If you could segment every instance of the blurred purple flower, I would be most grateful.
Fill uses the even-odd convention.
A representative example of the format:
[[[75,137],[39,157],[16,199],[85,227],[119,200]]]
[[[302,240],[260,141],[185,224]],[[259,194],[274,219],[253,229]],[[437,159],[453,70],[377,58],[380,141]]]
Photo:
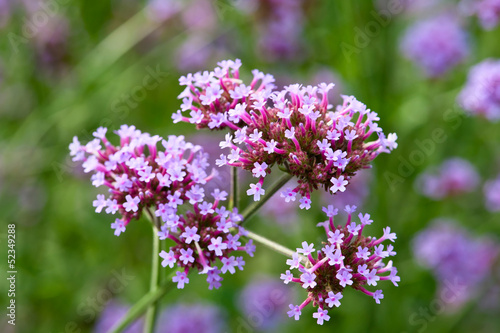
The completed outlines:
[[[262,216],[267,216],[284,228],[287,231],[293,231],[293,226],[297,224],[298,220],[297,209],[297,205],[283,205],[283,195],[278,192],[271,197],[262,207],[259,213]],[[295,183],[293,184],[289,184],[292,188],[298,185]]]
[[[487,181],[484,187],[484,193],[486,200],[485,204],[487,209],[491,212],[496,212],[500,211],[500,175],[495,179]]]
[[[404,55],[424,71],[427,76],[432,77],[438,77],[443,75],[465,59],[469,52],[466,33],[461,27],[459,21],[454,17],[450,15],[440,15],[427,20],[418,22],[408,29],[403,39],[401,47]]]
[[[500,60],[487,59],[472,67],[469,72],[467,82],[458,97],[458,101],[464,109],[474,114],[483,116],[489,120],[496,120],[500,119]]]
[[[322,198],[325,205],[332,204],[337,207],[344,207],[347,205],[354,205],[358,207],[362,207],[369,193],[369,186],[372,180],[373,176],[371,169],[362,169],[356,173],[356,175],[351,178],[350,182],[350,186],[346,188],[345,192],[341,192],[334,195],[327,193],[322,193]],[[340,213],[345,213],[342,209]]]
[[[0,28],[2,28],[7,25],[8,22],[11,16],[11,4],[9,0],[0,0]]]
[[[191,33],[182,43],[175,52],[175,57],[177,68],[180,72],[193,71],[197,71],[202,69],[212,62],[214,62],[218,59],[225,58],[227,55],[225,40],[222,38],[215,39],[205,32],[201,31]]]
[[[127,312],[130,307],[119,303],[115,301],[109,301],[101,313],[99,318],[96,323],[94,329],[93,333],[106,333],[110,331],[113,327],[115,325],[120,322]],[[143,320],[139,319],[129,325],[122,333],[141,333],[143,325]]]
[[[150,19],[155,21],[159,21],[159,22],[168,20],[182,10],[184,3],[180,0],[150,0],[147,9],[147,13]]]
[[[424,195],[435,200],[439,200],[448,197],[473,191],[479,185],[479,176],[472,164],[468,161],[461,158],[450,158],[442,163],[437,169],[431,170],[427,170],[417,178],[416,183],[417,190]]]
[[[221,309],[214,305],[204,304],[177,304],[168,307],[160,314],[156,325],[155,333],[185,333],[189,332],[204,333],[216,333],[225,332],[226,326],[225,317]]]
[[[461,9],[468,15],[476,15],[478,18],[482,27],[487,30],[491,30],[495,28],[498,24],[500,20],[500,0],[463,0],[460,4]]]
[[[413,253],[419,263],[432,271],[438,281],[438,294],[442,293],[452,285],[457,286],[446,293],[455,295],[448,303],[451,308],[457,308],[461,306],[475,295],[483,282],[489,275],[494,261],[498,255],[500,249],[499,245],[487,236],[473,237],[464,229],[458,227],[456,221],[445,219],[438,219],[431,222],[429,227],[417,234],[413,241]]]
[[[242,4],[246,1],[238,1],[242,3],[236,5],[243,12],[248,15],[254,14],[257,20],[258,44],[261,53],[266,61],[272,61],[295,60],[303,50],[300,41],[303,28],[303,9],[302,11],[303,0],[273,0],[255,1],[249,1],[249,4]]]
[[[242,291],[239,298],[239,306],[245,317],[252,327],[258,330],[267,331],[272,331],[286,318],[286,314],[289,309],[288,304],[294,302],[293,292],[289,286],[284,285],[279,280],[269,277],[261,276],[252,279],[252,282],[247,285]]]
[[[195,0],[190,2],[181,14],[182,19],[185,26],[189,29],[201,31],[212,30],[217,27],[217,19],[212,2],[213,1],[207,0]]]

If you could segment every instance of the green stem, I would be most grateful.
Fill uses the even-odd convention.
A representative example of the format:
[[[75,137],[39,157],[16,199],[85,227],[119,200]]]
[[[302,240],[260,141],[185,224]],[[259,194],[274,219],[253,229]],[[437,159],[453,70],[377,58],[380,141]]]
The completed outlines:
[[[151,273],[150,288],[150,293],[154,293],[158,289],[159,275],[159,262],[160,264],[159,255],[160,241],[156,231],[156,227],[153,225],[152,231],[153,233],[152,259]],[[150,333],[154,331],[155,322],[157,311],[157,302],[153,302],[149,307],[146,314],[146,318],[143,333]]]
[[[260,201],[255,202],[245,208],[245,209],[242,213],[243,219],[242,223],[244,223],[252,217],[258,210],[262,206],[284,185],[293,177],[291,174],[286,173],[268,188],[267,187],[266,192]]]
[[[158,288],[153,291],[149,292],[140,299],[127,313],[123,319],[110,330],[111,333],[117,333],[121,332],[130,324],[140,316],[147,308],[151,304],[155,302],[172,289],[175,285],[172,281],[172,277],[175,275],[176,271],[175,269],[167,278],[164,283],[158,286]]]
[[[282,254],[290,258],[297,252],[292,250],[288,248],[287,248],[282,245],[262,236],[250,231],[246,230],[247,232],[247,237],[248,237],[278,253]],[[299,255],[299,259],[300,258],[302,263],[306,264],[308,262],[307,258],[301,255]]]
[[[238,208],[238,171],[237,167],[231,167],[231,185],[229,203],[229,210],[231,210],[235,208]]]

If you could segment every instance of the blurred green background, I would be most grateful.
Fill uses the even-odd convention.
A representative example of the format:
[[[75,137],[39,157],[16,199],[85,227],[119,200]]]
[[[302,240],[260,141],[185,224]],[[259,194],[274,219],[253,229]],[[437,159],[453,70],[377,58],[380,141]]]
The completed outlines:
[[[477,168],[483,181],[495,177],[500,170],[500,126],[482,119],[466,116],[454,102],[470,66],[488,57],[500,58],[500,28],[484,32],[473,19],[466,25],[470,36],[471,56],[443,78],[430,80],[399,54],[399,42],[406,27],[417,19],[404,11],[394,14],[360,47],[356,41],[369,22],[377,22],[378,7],[370,1],[311,1],[301,6],[300,49],[292,59],[271,59],[258,48],[259,20],[266,15],[266,1],[260,1],[262,9],[252,13],[240,9],[245,0],[208,2],[207,10],[185,2],[165,1],[163,12],[144,1],[49,1],[47,8],[28,0],[9,2],[0,9],[0,140],[0,204],[2,263],[2,276],[6,275],[7,224],[16,223],[17,307],[16,332],[91,332],[107,300],[116,299],[131,305],[148,291],[150,262],[150,227],[145,220],[132,223],[118,239],[109,227],[113,217],[93,212],[92,202],[101,191],[92,187],[87,177],[68,155],[68,145],[76,134],[85,143],[96,128],[103,125],[115,131],[121,124],[132,124],[144,131],[162,136],[195,133],[189,124],[172,124],[171,115],[181,104],[175,97],[183,90],[178,86],[178,77],[194,70],[212,69],[219,60],[239,58],[244,62],[241,71],[247,79],[254,68],[273,74],[283,83],[308,83],[318,67],[336,72],[342,93],[352,94],[379,114],[384,132],[397,132],[399,146],[393,153],[380,155],[375,161],[370,191],[362,211],[370,213],[375,223],[366,230],[376,237],[387,224],[397,234],[395,262],[402,280],[398,289],[388,282],[380,284],[385,296],[380,305],[359,292],[346,291],[340,308],[330,311],[331,320],[323,326],[316,325],[309,305],[298,323],[285,317],[278,332],[471,332],[499,332],[498,309],[489,312],[477,309],[476,299],[452,314],[431,310],[436,296],[436,283],[431,273],[418,265],[411,252],[411,239],[435,217],[452,217],[475,234],[500,235],[500,216],[485,211],[482,190],[443,201],[432,201],[414,191],[414,180],[424,169],[454,155],[466,158]],[[259,245],[254,259],[245,257],[248,266],[242,272],[226,277],[220,290],[209,291],[204,280],[194,275],[185,290],[175,290],[162,299],[162,305],[178,302],[212,302],[223,308],[227,316],[228,332],[247,332],[238,326],[244,318],[237,305],[240,290],[259,273],[278,278],[286,269],[285,258]],[[314,226],[324,219],[318,201],[311,211],[300,212],[294,232],[288,232],[265,216],[253,218],[246,226],[294,249],[304,240],[311,242],[321,239],[323,230]],[[401,173],[402,166],[435,129],[442,129],[447,137],[417,164],[411,163],[410,171]],[[6,278],[0,280],[2,315],[8,303]],[[198,64],[183,64],[210,47],[210,54]],[[198,43],[188,52],[182,51],[183,43],[197,33]],[[118,275],[125,276],[122,288],[110,292],[110,284]],[[0,320],[0,332],[15,332],[3,314]],[[146,89],[144,79],[156,71],[157,82]],[[306,297],[305,292],[294,286],[298,301]],[[429,311],[429,318],[418,322],[410,318],[424,318],[420,310]],[[347,52],[346,46],[355,48],[353,52]]]

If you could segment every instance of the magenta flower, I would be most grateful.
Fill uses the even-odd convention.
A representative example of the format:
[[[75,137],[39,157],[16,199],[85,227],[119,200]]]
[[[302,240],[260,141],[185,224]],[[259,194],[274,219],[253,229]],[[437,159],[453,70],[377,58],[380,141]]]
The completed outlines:
[[[436,170],[430,170],[426,171],[417,178],[416,185],[417,189],[424,195],[435,200],[439,200],[447,197],[454,196],[473,191],[479,185],[479,176],[473,165],[469,161],[459,158],[450,158],[442,163]]]
[[[467,81],[464,87],[458,97],[458,101],[464,109],[473,114],[481,116],[491,121],[495,121],[500,119],[500,60],[496,59],[487,59],[471,68],[469,72]]]
[[[228,155],[223,154],[217,162],[219,166],[227,165],[239,167],[251,171],[254,176],[259,178],[258,184],[251,184],[247,194],[252,195],[257,202],[264,193],[263,182],[275,164],[298,178],[298,184],[292,191],[308,199],[299,200],[302,209],[310,207],[310,193],[320,187],[333,193],[345,191],[350,179],[358,170],[369,167],[371,161],[382,152],[388,152],[397,147],[396,134],[390,134],[386,137],[377,123],[379,116],[352,96],[343,96],[344,102],[333,111],[327,96],[334,85],[324,83],[314,86],[291,85],[280,91],[274,91],[273,77],[254,70],[254,77],[247,89],[237,89],[244,85],[239,78],[240,60],[219,62],[219,66],[211,72],[191,74],[180,78],[180,83],[187,86],[180,97],[190,102],[191,110],[197,112],[195,116],[187,117],[180,110],[174,117],[174,121],[196,122],[198,128],[206,128],[214,116],[222,115],[223,121],[217,129],[231,128],[235,135],[228,133],[220,144],[221,148],[230,150]],[[201,97],[210,92],[214,86],[224,91],[221,96],[207,105],[203,104]],[[288,192],[287,201],[294,201]],[[372,135],[377,139],[368,142]]]
[[[287,261],[291,269],[296,268],[300,271],[299,277],[294,277],[288,269],[281,277],[284,283],[294,282],[299,284],[308,291],[308,296],[302,304],[298,305],[290,304],[288,315],[298,320],[302,309],[311,302],[313,306],[318,307],[318,311],[312,315],[320,325],[329,320],[327,307],[340,306],[340,300],[343,296],[342,292],[347,286],[360,291],[374,298],[377,305],[383,297],[382,290],[368,291],[365,286],[376,286],[380,280],[390,280],[396,287],[401,279],[397,275],[397,269],[392,266],[392,260],[385,264],[382,259],[396,255],[391,244],[384,249],[382,242],[388,240],[392,242],[396,239],[395,233],[391,233],[389,227],[385,228],[383,236],[378,239],[361,235],[364,227],[372,222],[367,215],[359,214],[361,225],[352,220],[352,207],[349,207],[347,221],[343,226],[334,226],[333,207],[325,207],[324,210],[329,217],[327,221],[317,224],[325,228],[326,233],[329,237],[327,243],[323,242],[324,246],[317,254],[315,259],[312,254],[314,252],[313,245],[304,242],[294,255],[294,259]]]
[[[401,47],[404,55],[424,71],[427,76],[432,77],[438,77],[443,75],[457,65],[463,62],[469,53],[469,47],[467,41],[467,36],[457,19],[449,15],[442,15],[419,22],[408,29],[403,39]]]

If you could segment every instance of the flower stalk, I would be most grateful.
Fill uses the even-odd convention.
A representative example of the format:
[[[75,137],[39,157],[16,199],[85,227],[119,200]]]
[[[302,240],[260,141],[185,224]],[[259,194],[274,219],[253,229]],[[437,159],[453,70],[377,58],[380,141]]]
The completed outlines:
[[[112,333],[119,333],[121,332],[141,315],[142,315],[151,304],[158,301],[158,300],[172,289],[176,285],[172,282],[172,278],[178,270],[173,270],[170,275],[166,278],[164,282],[157,287],[154,291],[150,291],[145,295],[130,309],[122,320],[113,327],[110,331]]]
[[[158,285],[159,281],[159,268],[160,258],[158,254],[160,250],[160,240],[157,234],[155,225],[153,225],[152,230],[153,238],[152,243],[152,257],[150,287],[149,292],[153,293],[157,291],[159,287]],[[146,316],[144,328],[143,333],[152,333],[154,329],[156,319],[157,311],[157,301],[154,301],[149,307],[147,311]]]

